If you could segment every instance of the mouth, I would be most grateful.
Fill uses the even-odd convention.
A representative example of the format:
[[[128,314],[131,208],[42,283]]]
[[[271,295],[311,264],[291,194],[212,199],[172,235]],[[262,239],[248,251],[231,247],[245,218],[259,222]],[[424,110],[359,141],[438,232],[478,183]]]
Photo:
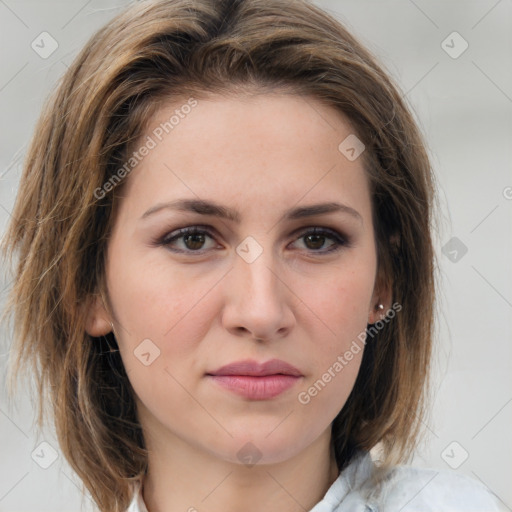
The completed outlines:
[[[303,377],[302,373],[294,366],[281,360],[275,359],[262,363],[251,360],[247,360],[231,363],[222,367],[215,371],[206,373],[206,377],[224,389],[232,392],[250,400],[268,400],[276,397],[285,391],[297,384]]]
[[[294,366],[284,361],[277,359],[273,359],[263,363],[252,360],[243,360],[227,364],[216,370],[208,373],[206,375],[225,376],[235,375],[242,376],[252,376],[259,377],[275,375],[285,375],[299,377],[304,375]]]
[[[223,388],[250,400],[268,400],[274,398],[295,385],[298,381],[302,380],[302,377],[278,374],[259,376],[239,375],[210,375],[207,377]]]

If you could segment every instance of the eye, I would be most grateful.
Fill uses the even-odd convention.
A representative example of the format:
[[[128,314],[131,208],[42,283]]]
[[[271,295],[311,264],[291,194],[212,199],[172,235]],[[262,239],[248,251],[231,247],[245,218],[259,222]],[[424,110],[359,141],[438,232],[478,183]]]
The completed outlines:
[[[300,233],[298,240],[303,240],[307,250],[309,248],[312,252],[321,254],[330,253],[339,250],[344,246],[348,246],[348,241],[337,232],[326,228],[315,227],[314,229],[308,228],[309,229]],[[326,249],[320,250],[325,244],[326,240],[331,240],[333,243]]]
[[[213,236],[210,231],[200,226],[192,226],[179,229],[165,236],[159,241],[159,245],[165,246],[176,252],[202,252],[207,249],[203,247],[207,238],[213,239]],[[174,248],[170,247],[176,242],[181,240],[182,242],[182,248]]]
[[[155,242],[158,246],[165,246],[174,252],[183,253],[193,253],[200,254],[210,249],[215,248],[214,239],[214,234],[206,226],[190,226],[173,231]],[[335,231],[327,228],[315,227],[303,231],[299,233],[295,243],[302,241],[306,251],[311,253],[320,255],[333,252],[339,250],[343,247],[349,245],[348,239]],[[330,240],[330,244],[325,250],[325,243]],[[210,247],[206,247],[209,238],[211,240]]]

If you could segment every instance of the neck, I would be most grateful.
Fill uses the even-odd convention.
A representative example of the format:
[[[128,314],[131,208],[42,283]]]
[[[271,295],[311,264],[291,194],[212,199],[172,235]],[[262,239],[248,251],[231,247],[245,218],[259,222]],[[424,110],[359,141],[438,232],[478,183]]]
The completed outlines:
[[[301,452],[289,459],[273,464],[257,464],[250,466],[227,461],[175,438],[172,443],[156,443],[149,438],[148,447],[149,451],[148,470],[143,487],[143,498],[149,512],[198,511],[207,509],[211,512],[233,512],[237,511],[256,512],[263,510],[267,512],[303,512],[310,509],[323,498],[328,489],[339,475],[330,441],[330,426],[323,434]]]

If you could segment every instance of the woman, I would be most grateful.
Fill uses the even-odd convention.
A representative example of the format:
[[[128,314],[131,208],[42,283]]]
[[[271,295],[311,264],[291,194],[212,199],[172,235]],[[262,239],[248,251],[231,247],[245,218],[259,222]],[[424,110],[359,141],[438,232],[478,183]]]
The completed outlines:
[[[412,455],[421,425],[431,348],[435,275],[431,236],[434,183],[422,138],[397,88],[369,53],[336,20],[303,0],[139,1],[94,35],[69,69],[41,117],[28,156],[11,221],[2,245],[6,256],[19,255],[9,309],[15,314],[15,362],[11,376],[24,364],[32,361],[42,393],[49,389],[60,448],[102,511],[217,510],[313,511],[414,510],[498,510],[488,490],[464,476],[398,466]],[[369,452],[379,453],[380,463],[373,462]]]

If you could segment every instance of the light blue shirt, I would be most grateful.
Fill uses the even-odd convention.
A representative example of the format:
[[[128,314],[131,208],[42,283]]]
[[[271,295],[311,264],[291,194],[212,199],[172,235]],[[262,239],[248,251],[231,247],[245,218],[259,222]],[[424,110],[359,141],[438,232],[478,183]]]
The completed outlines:
[[[340,474],[327,491],[324,497],[308,512],[500,512],[497,499],[483,484],[469,477],[447,470],[424,469],[407,466],[398,466],[390,470],[386,477],[376,485],[370,481],[376,466],[367,452],[361,452]],[[126,512],[148,512],[143,500],[140,485],[135,491],[133,500]]]

